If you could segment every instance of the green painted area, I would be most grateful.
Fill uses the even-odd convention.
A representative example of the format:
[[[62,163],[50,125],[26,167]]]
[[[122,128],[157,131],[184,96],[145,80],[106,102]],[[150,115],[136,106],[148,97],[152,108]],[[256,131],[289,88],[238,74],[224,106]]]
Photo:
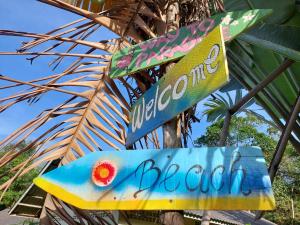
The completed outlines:
[[[113,55],[111,69],[109,75],[113,78],[129,75],[136,72],[178,59],[186,55],[189,51],[206,37],[209,32],[219,25],[221,24],[225,41],[229,41],[233,39],[238,35],[254,25],[259,21],[271,14],[272,10],[268,9],[257,9],[255,10],[250,10],[224,13],[215,15],[200,22],[196,22],[188,26],[183,27],[175,31],[170,32],[163,36],[158,37],[130,47],[125,48],[117,52]]]

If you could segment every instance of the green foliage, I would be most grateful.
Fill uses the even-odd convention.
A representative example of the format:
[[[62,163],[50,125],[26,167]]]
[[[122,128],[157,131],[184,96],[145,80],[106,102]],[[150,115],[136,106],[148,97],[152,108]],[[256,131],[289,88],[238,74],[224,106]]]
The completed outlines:
[[[225,8],[226,10],[230,11],[234,11],[246,9],[273,9],[273,14],[268,18],[265,20],[269,23],[274,23],[276,24],[284,22],[292,16],[295,12],[295,0],[271,0],[273,1],[267,0],[224,0]]]
[[[238,89],[234,92],[226,91],[222,95],[217,93],[218,94],[212,94],[210,98],[204,103],[205,109],[202,113],[207,116],[207,121],[210,122],[215,122],[224,118],[228,110],[238,103],[242,98],[243,97],[243,93],[242,89]],[[248,115],[257,117],[260,121],[264,122],[269,125],[270,125],[270,129],[274,129],[277,131],[278,129],[276,124],[272,121],[268,120],[263,116],[257,112],[259,110],[254,110],[249,108],[255,104],[255,100],[253,99],[249,101],[246,104],[240,108],[236,115],[243,113]],[[233,85],[235,85],[234,83],[233,81]],[[232,97],[232,93],[234,93],[233,95]]]
[[[194,145],[198,147],[205,146],[212,146],[210,147],[217,146],[218,144],[218,143],[220,132],[220,128],[222,127],[223,121],[217,121],[217,122],[210,126],[206,129],[206,133],[200,137],[198,138],[194,141]]]
[[[10,207],[14,202],[18,200],[26,189],[32,182],[33,178],[35,178],[38,174],[38,170],[34,169],[29,172],[23,176],[19,178],[14,182],[13,183],[5,194],[4,197],[1,202],[5,207]],[[9,171],[13,168],[17,166],[23,162],[30,157],[34,150],[35,149],[32,149],[20,155],[9,164],[1,168],[0,169],[0,183],[2,184],[14,176],[14,173]],[[27,145],[24,141],[16,149],[14,145],[9,145],[4,148],[0,150],[0,157],[4,155],[6,153],[10,151],[18,151],[23,148]]]
[[[241,100],[242,96],[242,89],[237,89],[234,94],[236,94],[235,95],[234,99],[230,94],[230,92],[225,92],[224,96],[222,95],[217,93],[212,95],[212,98],[209,98],[207,102],[204,103],[204,106],[206,106],[206,108],[203,113],[207,116],[207,120],[208,122],[212,122],[222,119],[220,118],[224,118],[228,110]],[[241,108],[239,112],[247,112],[246,108],[254,104],[254,100],[251,100]]]
[[[298,41],[300,37],[300,27],[266,24],[260,26],[253,29],[247,33],[240,36],[239,39],[246,42],[263,49],[267,49],[275,52],[295,61],[299,61],[300,57],[300,50]]]
[[[227,54],[231,75],[243,84],[247,89],[251,89],[261,82],[283,62],[284,58],[294,59],[299,57],[299,43],[298,39],[293,37],[293,35],[300,35],[300,19],[299,9],[296,5],[294,0],[289,0],[285,1],[279,0],[270,1],[264,0],[224,0],[226,10],[231,11],[242,9],[266,8],[273,9],[273,14],[264,21],[268,24],[262,23],[247,32],[246,32],[230,43],[227,47]],[[297,75],[300,70],[300,65],[297,61],[287,70],[283,72],[281,76],[274,80],[271,85],[264,88],[264,92],[260,92],[258,102],[262,104],[265,110],[272,112],[273,119],[280,120],[284,117],[284,113],[288,113],[297,98],[298,91],[295,84],[299,84],[299,78]],[[295,129],[295,134],[299,140],[300,133]]]
[[[293,221],[294,225],[298,224],[299,225],[300,224],[300,220],[299,207],[300,199],[295,199],[291,191],[291,186],[287,184],[287,183],[281,176],[277,176],[274,181],[273,186],[274,195],[276,200],[276,210],[265,214],[265,218],[276,222],[279,224],[293,224],[292,221]],[[295,208],[296,215],[295,216],[294,222],[292,216],[292,197],[294,201],[293,203]],[[297,206],[298,204],[298,210],[297,208],[296,210]]]
[[[266,213],[265,217],[279,224],[295,224],[300,224],[300,157],[291,144],[288,144],[278,172],[273,184],[273,189],[277,207],[275,211]],[[245,117],[233,117],[230,126],[229,136],[226,141],[226,146],[259,146],[262,150],[265,156],[268,165],[270,163],[278,141],[280,133],[274,127],[267,123],[261,118],[249,114]],[[221,129],[223,125],[223,120],[219,120],[208,127],[205,134],[195,140],[194,144],[197,146],[217,146]],[[294,207],[295,219],[292,223],[292,200]]]
[[[229,135],[226,141],[226,145],[229,146],[235,145],[236,146],[257,146],[261,147],[268,161],[270,160],[271,155],[275,148],[277,143],[278,135],[278,131],[276,132],[273,127],[269,125],[264,123],[264,121],[248,113],[247,117],[233,117],[231,121],[230,130]],[[195,140],[194,144],[197,146],[217,146],[221,129],[223,125],[223,120],[219,120],[208,127],[205,134]],[[272,131],[272,135],[268,134],[259,130]]]

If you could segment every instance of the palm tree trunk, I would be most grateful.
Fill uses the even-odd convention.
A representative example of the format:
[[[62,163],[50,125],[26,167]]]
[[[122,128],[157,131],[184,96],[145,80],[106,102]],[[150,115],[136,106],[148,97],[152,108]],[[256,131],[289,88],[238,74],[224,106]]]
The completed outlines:
[[[180,122],[180,118],[178,115],[177,117],[168,122],[163,125],[163,148],[181,147],[181,137]],[[171,31],[179,28],[179,2],[174,2],[167,6],[167,15],[166,13],[167,28],[166,33]],[[162,211],[159,219],[162,225],[184,225],[183,211]],[[170,63],[170,64],[166,66],[166,74],[174,65],[174,63]],[[169,1],[165,1],[167,5]]]

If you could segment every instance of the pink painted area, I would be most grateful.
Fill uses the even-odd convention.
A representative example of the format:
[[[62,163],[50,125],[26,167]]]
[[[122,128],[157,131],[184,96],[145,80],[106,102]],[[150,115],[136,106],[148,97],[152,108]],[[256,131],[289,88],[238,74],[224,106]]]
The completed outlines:
[[[173,58],[176,53],[187,53],[209,33],[215,26],[215,21],[209,18],[204,21],[200,23],[194,23],[186,27],[187,31],[188,29],[191,34],[186,37],[178,44],[179,41],[177,40],[180,36],[180,32],[179,28],[174,34],[169,34],[165,36],[158,38],[154,41],[147,42],[141,45],[142,52],[137,57],[136,63],[135,67],[141,67],[141,64],[146,61],[146,67],[150,65],[152,60],[161,61],[167,58]],[[154,48],[160,46],[163,45],[157,53]],[[171,43],[174,45],[167,45]]]
[[[215,26],[215,21],[209,18],[199,23],[194,23],[186,27],[190,34],[186,37],[178,44],[180,36],[180,32],[179,28],[173,35],[169,33],[152,41],[146,42],[140,45],[142,51],[137,57],[135,67],[141,67],[141,64],[146,61],[146,67],[150,65],[152,60],[157,61],[161,61],[168,58],[173,58],[176,53],[187,53],[209,33]],[[117,64],[117,68],[123,69],[129,66],[132,60],[133,56],[131,55],[126,55],[119,60]],[[156,51],[153,49],[161,47],[159,51]]]
[[[144,44],[140,45],[140,48],[144,51],[146,51],[152,49],[156,47],[158,47],[162,44],[166,44],[174,42],[176,42],[176,40],[179,36],[180,34],[180,30],[178,29],[175,34],[170,34],[170,33],[160,37],[152,41],[146,42]]]
[[[224,41],[227,41],[231,39],[230,31],[230,27],[228,26],[222,26],[222,30],[224,39]]]
[[[133,56],[131,55],[127,55],[123,57],[118,61],[117,66],[118,68],[123,69],[127,67],[127,65],[128,67],[131,61]]]

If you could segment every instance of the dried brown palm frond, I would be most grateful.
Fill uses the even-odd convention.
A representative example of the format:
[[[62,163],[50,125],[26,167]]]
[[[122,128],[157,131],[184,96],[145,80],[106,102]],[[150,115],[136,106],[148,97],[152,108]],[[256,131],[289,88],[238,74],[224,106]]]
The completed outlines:
[[[26,123],[0,142],[0,148],[10,143],[18,144],[29,138],[33,139],[29,145],[17,151],[8,152],[0,158],[0,168],[12,162],[15,158],[33,148],[37,149],[30,158],[10,170],[16,174],[0,186],[0,190],[6,191],[14,180],[31,170],[46,162],[57,159],[61,159],[61,164],[65,164],[90,152],[111,148],[116,150],[124,148],[127,127],[129,120],[129,109],[136,99],[155,83],[162,75],[164,68],[155,68],[146,70],[118,80],[113,80],[108,77],[111,56],[115,51],[150,38],[163,34],[167,31],[167,11],[173,1],[145,0],[39,0],[39,1],[71,12],[84,17],[43,34],[20,31],[0,30],[0,35],[24,37],[32,40],[23,43],[17,52],[0,52],[0,55],[28,55],[32,64],[38,57],[47,56],[55,57],[48,63],[55,70],[63,64],[66,68],[59,72],[28,81],[15,79],[1,73],[0,79],[4,85],[0,87],[0,93],[10,93],[9,95],[0,98],[0,113],[19,103],[26,102],[30,104],[38,103],[42,97],[55,93],[59,93],[59,103],[54,107],[50,107],[42,111],[34,118]],[[211,12],[208,7],[218,10],[220,6],[220,1],[196,0],[178,1],[181,5],[181,24],[184,25],[208,16]],[[151,145],[159,149],[158,134],[154,131],[136,144],[143,148]],[[195,120],[195,107],[183,114],[182,119],[183,134],[185,138],[191,122]],[[93,35],[98,35],[104,27],[117,34],[117,38],[106,40],[101,39],[97,42],[88,40]],[[64,204],[52,199],[52,204],[61,218],[70,223],[70,219],[59,205]],[[71,209],[85,220],[91,220],[90,215],[76,209]],[[66,59],[67,57],[72,59],[71,65],[66,64],[71,61]]]
[[[127,32],[129,36],[131,23],[135,21],[135,26],[144,26],[139,31],[145,35],[151,36],[151,32],[145,25],[143,21],[137,14],[137,9],[142,9],[141,13],[145,16],[160,21],[158,16],[152,12],[143,1],[136,3],[132,1],[125,4],[114,2],[111,6],[110,10],[102,11],[90,23],[85,19],[80,19],[60,27],[45,34],[40,34],[16,31],[1,30],[0,35],[25,37],[33,40],[25,42],[17,52],[1,52],[0,54],[7,55],[13,54],[20,55],[35,55],[30,58],[31,62],[38,57],[44,55],[52,55],[57,56],[51,64],[56,63],[55,68],[66,57],[77,57],[66,69],[59,73],[29,81],[17,80],[5,75],[0,75],[0,80],[5,81],[8,85],[3,85],[0,90],[14,94],[0,99],[0,113],[19,103],[26,101],[30,103],[36,103],[41,97],[51,91],[70,96],[54,108],[43,110],[38,116],[22,126],[0,142],[0,146],[4,146],[10,143],[19,143],[35,134],[40,134],[37,138],[33,139],[30,145],[16,152],[9,152],[0,159],[0,167],[5,166],[21,154],[25,153],[29,148],[36,148],[35,154],[27,161],[10,170],[13,172],[19,171],[16,175],[0,186],[0,190],[6,190],[16,178],[47,161],[61,158],[63,164],[81,157],[90,151],[102,150],[108,147],[115,149],[124,148],[130,105],[128,101],[132,103],[132,95],[136,98],[151,86],[145,84],[144,77],[148,77],[148,82],[152,79],[145,71],[143,75],[137,74],[130,78],[131,82],[126,81],[122,78],[118,84],[107,76],[110,64],[111,54],[117,50],[129,45],[129,41],[124,37],[108,40],[99,40],[99,42],[93,42],[86,40],[90,35],[96,32],[103,25],[107,26],[106,21],[110,20],[114,24],[122,20],[113,17],[126,9],[128,14],[123,16],[123,35]],[[77,11],[90,19],[89,12],[57,0],[53,0],[46,3],[62,6],[68,10]],[[157,134],[153,133],[146,139],[144,144],[148,146],[148,141],[159,147]],[[66,43],[72,44],[65,52],[52,52]],[[72,53],[79,46],[89,48],[85,53]],[[121,85],[129,94],[126,99],[119,90]],[[44,50],[40,48],[41,45],[48,42],[52,44]],[[54,126],[47,125],[54,120],[58,122]],[[89,61],[85,59],[92,59],[97,61]],[[77,88],[77,91],[72,91],[72,88]],[[98,19],[105,22],[99,23]],[[132,88],[132,83],[137,84]],[[79,87],[83,91],[78,91]],[[47,130],[42,132],[39,130]]]

